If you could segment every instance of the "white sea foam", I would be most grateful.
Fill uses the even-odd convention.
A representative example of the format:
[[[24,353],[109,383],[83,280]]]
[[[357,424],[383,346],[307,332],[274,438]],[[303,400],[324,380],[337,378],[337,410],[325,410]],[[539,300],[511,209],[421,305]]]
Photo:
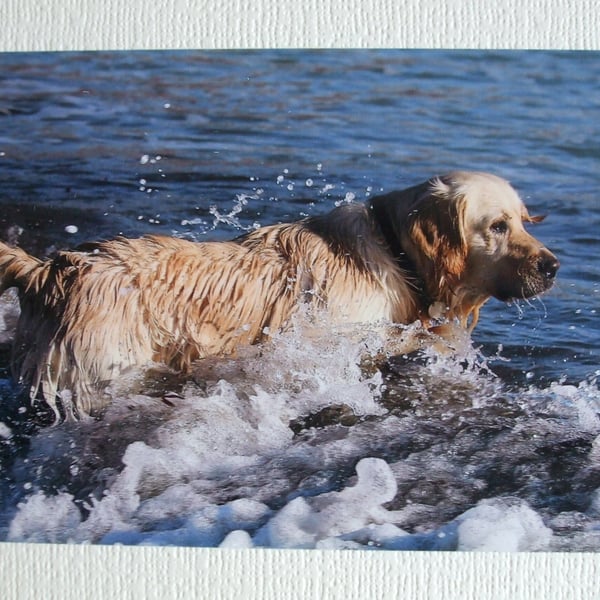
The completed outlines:
[[[10,525],[7,538],[10,541],[19,541],[57,543],[62,543],[70,541],[70,537],[76,530],[80,523],[80,515],[78,509],[72,502],[73,498],[70,494],[60,493],[54,496],[47,496],[39,491],[28,498],[24,503],[20,504],[16,515]]]
[[[512,501],[505,499],[492,499],[481,503],[464,513],[458,520],[458,550],[500,551],[506,552],[544,550],[548,549],[552,536],[552,531],[544,525],[542,518],[523,501]]]
[[[421,354],[422,365],[408,359],[395,368],[405,383],[391,381],[375,368],[364,369],[364,357],[377,355],[384,344],[377,331],[329,331],[323,335],[299,321],[290,333],[274,335],[266,347],[251,347],[234,358],[201,361],[184,386],[173,390],[171,380],[156,373],[147,382],[138,373],[112,386],[114,401],[102,421],[64,425],[34,434],[26,454],[11,465],[13,505],[5,512],[0,537],[13,541],[142,544],[247,547],[501,550],[516,551],[571,547],[551,529],[580,528],[585,521],[585,547],[600,547],[600,491],[591,494],[585,512],[567,511],[552,519],[524,499],[488,489],[492,481],[485,469],[502,469],[503,462],[514,460],[514,470],[524,469],[530,455],[561,439],[569,443],[583,434],[596,439],[588,456],[592,468],[599,458],[598,390],[594,381],[575,385],[556,383],[543,390],[529,386],[495,416],[494,410],[510,397],[478,353],[467,343],[460,356]],[[2,439],[12,441],[13,428],[4,423]],[[536,470],[523,474],[538,486]],[[503,478],[510,478],[513,467],[508,466]],[[545,459],[534,457],[533,466]]]

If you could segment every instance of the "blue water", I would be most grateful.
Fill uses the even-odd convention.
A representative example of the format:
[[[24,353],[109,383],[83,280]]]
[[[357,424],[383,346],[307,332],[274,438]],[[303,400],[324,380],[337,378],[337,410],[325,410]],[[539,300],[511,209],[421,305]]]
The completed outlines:
[[[440,530],[481,501],[511,499],[526,503],[552,533],[549,549],[596,549],[600,546],[595,495],[600,486],[600,470],[594,443],[599,432],[598,411],[600,261],[596,257],[600,209],[600,54],[573,52],[403,51],[271,51],[0,54],[0,237],[17,235],[19,245],[41,256],[88,239],[159,232],[199,240],[232,238],[246,229],[328,211],[343,200],[363,201],[371,195],[409,186],[452,169],[488,170],[509,179],[533,213],[548,216],[531,230],[562,262],[556,287],[542,298],[510,307],[490,300],[472,339],[486,366],[473,384],[463,382],[457,365],[424,365],[422,360],[394,366],[383,376],[383,396],[374,397],[388,418],[362,406],[367,417],[351,427],[332,422],[300,433],[268,453],[251,444],[238,451],[281,483],[270,493],[257,493],[259,475],[230,472],[203,497],[204,506],[222,506],[241,497],[280,512],[294,498],[349,488],[358,459],[372,455],[385,460],[395,474],[398,490],[386,507],[399,510],[416,503],[421,510],[391,521],[414,536]],[[110,460],[82,442],[84,425],[69,431],[71,448],[44,430],[17,436],[5,418],[0,529],[3,539],[122,541],[149,541],[139,531],[185,531],[182,537],[149,538],[151,543],[220,544],[228,530],[217,518],[222,534],[194,537],[185,518],[170,526],[164,513],[140,525],[139,508],[94,531],[86,504],[115,492],[101,474],[119,478],[123,457],[138,441],[166,451],[170,443],[155,440],[162,419],[190,427],[203,414],[194,412],[185,418],[161,414],[137,438],[134,424]],[[77,505],[77,518],[47,533],[31,501],[26,511],[16,505],[38,497],[42,513],[53,502]],[[247,530],[255,545],[278,545],[264,532],[274,512],[260,512]],[[362,440],[331,459],[329,450],[339,433]],[[0,357],[5,404],[14,403],[4,353]],[[177,487],[171,480],[142,497],[147,501]],[[435,547],[427,538],[413,538],[402,547]],[[69,476],[76,452],[89,467]],[[307,458],[316,443],[330,459]],[[116,524],[124,522],[137,533],[125,539]],[[477,473],[471,487],[465,491],[464,473]],[[224,378],[233,386],[244,384],[239,375]],[[180,513],[190,520],[193,510],[186,504]],[[265,393],[277,397],[275,379]],[[15,519],[33,525],[16,530]],[[10,342],[9,324],[0,342]],[[482,451],[483,439],[495,450]]]

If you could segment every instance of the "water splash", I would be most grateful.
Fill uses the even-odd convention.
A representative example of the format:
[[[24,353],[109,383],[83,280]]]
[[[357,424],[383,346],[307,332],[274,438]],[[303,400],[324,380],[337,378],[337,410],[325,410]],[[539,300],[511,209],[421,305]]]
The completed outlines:
[[[237,215],[239,215],[247,204],[249,200],[258,199],[258,195],[238,194],[231,210],[228,213],[222,214],[216,205],[211,205],[209,209],[210,214],[214,217],[211,230],[215,230],[220,224],[224,224],[233,227],[238,230],[245,231],[250,231],[260,227],[260,223],[255,223],[247,226],[243,225]]]

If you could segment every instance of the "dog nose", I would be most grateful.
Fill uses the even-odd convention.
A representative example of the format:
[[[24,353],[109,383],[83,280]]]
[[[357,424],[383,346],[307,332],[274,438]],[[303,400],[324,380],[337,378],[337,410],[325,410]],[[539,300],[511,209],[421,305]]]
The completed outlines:
[[[559,268],[560,264],[557,258],[553,254],[546,250],[543,250],[538,260],[537,266],[538,270],[546,279],[550,280],[554,279]]]

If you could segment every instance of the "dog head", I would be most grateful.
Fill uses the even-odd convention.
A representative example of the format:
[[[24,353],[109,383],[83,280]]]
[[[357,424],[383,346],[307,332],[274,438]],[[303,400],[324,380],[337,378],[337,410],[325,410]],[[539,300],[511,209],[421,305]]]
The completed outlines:
[[[506,180],[487,173],[460,171],[437,177],[407,190],[373,198],[370,206],[392,251],[406,268],[413,272],[422,290],[427,308],[436,304],[448,318],[458,318],[465,324],[471,313],[476,321],[478,308],[491,296],[504,301],[535,296],[552,287],[559,265],[557,258],[525,230],[524,223],[537,223],[544,217],[532,217],[515,191]]]

